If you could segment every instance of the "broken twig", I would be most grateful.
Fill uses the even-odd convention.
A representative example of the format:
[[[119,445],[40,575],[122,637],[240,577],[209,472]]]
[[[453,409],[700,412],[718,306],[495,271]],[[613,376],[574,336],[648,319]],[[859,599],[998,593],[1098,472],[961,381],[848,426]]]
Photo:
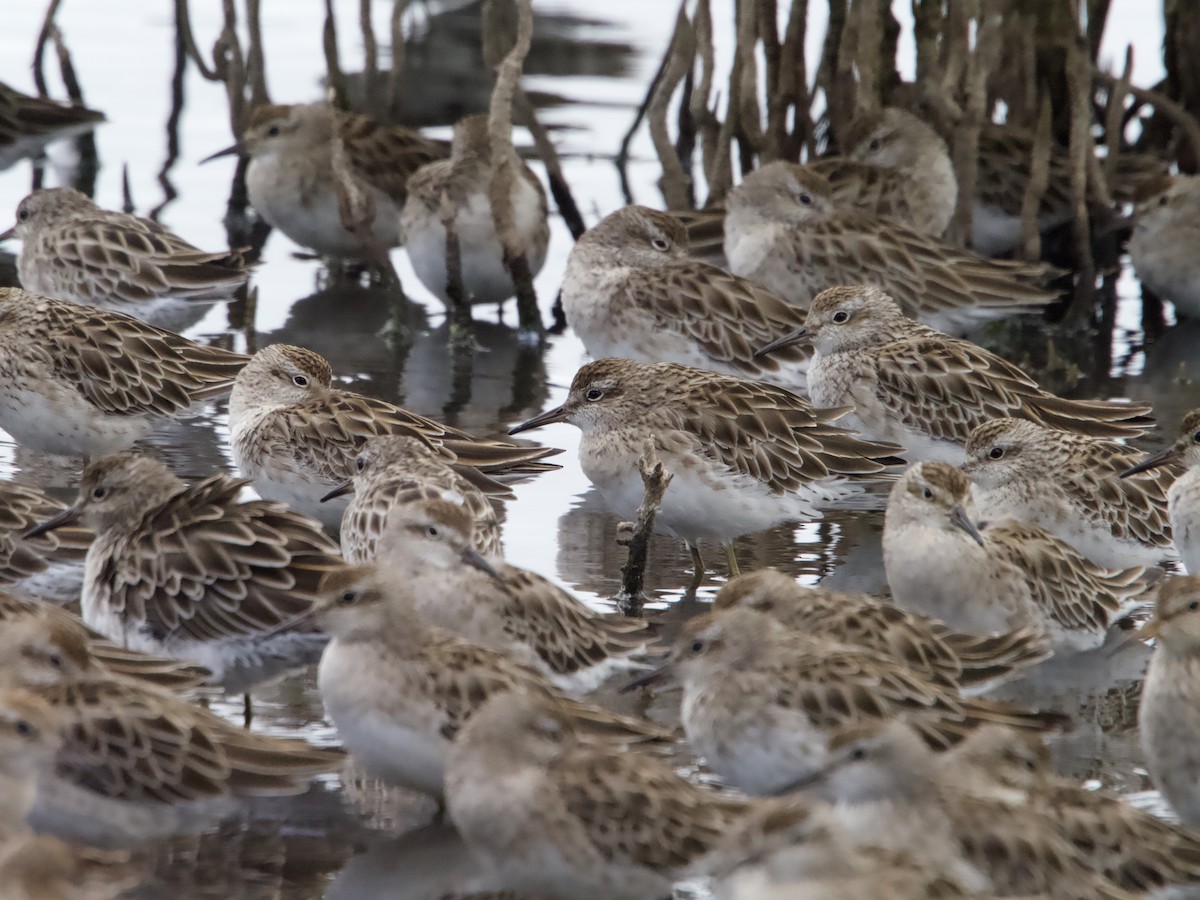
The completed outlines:
[[[638,510],[636,523],[624,522],[618,526],[618,543],[628,547],[628,558],[622,569],[622,587],[613,600],[623,614],[632,616],[639,615],[645,603],[644,584],[650,541],[656,516],[660,509],[664,494],[673,477],[658,459],[652,440],[647,440],[643,453],[639,459],[639,468],[644,486],[643,500]]]

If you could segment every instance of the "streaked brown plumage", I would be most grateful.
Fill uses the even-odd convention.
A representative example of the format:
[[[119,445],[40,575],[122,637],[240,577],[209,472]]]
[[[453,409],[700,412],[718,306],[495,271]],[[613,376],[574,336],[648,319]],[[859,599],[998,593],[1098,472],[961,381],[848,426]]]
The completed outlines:
[[[1189,574],[1200,574],[1200,409],[1194,409],[1184,415],[1177,430],[1175,439],[1170,445],[1142,460],[1124,471],[1121,477],[1126,479],[1143,472],[1165,466],[1178,465],[1184,467],[1168,488],[1168,514],[1171,525],[1172,540]]]
[[[125,314],[42,297],[14,288],[0,288],[0,426],[20,443],[43,452],[67,455],[97,456],[123,449],[150,432],[159,419],[181,415],[199,402],[226,394],[247,359],[244,355],[199,344]]]
[[[251,203],[264,219],[298,243],[326,256],[363,258],[363,242],[344,226],[338,203],[338,187],[333,167],[335,141],[346,159],[348,175],[373,207],[374,217],[370,227],[374,238],[384,249],[399,244],[399,215],[404,203],[408,178],[423,164],[447,156],[447,145],[425,138],[410,129],[339,110],[326,102],[298,105],[264,105],[253,111],[241,142],[218,155],[238,151],[251,157],[245,178]]]
[[[636,668],[653,638],[644,620],[623,616],[601,614],[539,574],[507,564],[502,559],[480,560],[470,541],[474,517],[460,504],[436,497],[396,507],[389,516],[378,546],[379,563],[404,578],[418,613],[430,623],[456,633],[473,642],[507,654],[543,672],[561,688],[576,693],[592,689],[615,672]]]
[[[981,724],[992,721],[1040,731],[1062,725],[1062,716],[1024,711],[1006,704],[961,697],[956,687],[928,679],[901,662],[867,648],[831,640],[829,636],[789,632],[779,621],[752,608],[737,607],[706,614],[686,622],[661,673],[673,675],[683,686],[682,719],[690,743],[716,772],[740,789],[759,794],[775,793],[817,771],[826,761],[828,735],[833,729],[851,724],[905,717],[932,747],[949,747]]]
[[[611,406],[627,413],[639,408],[642,421],[679,429],[698,441],[697,451],[734,471],[765,482],[776,493],[799,489],[808,481],[830,476],[876,474],[892,463],[895,446],[873,444],[832,423],[842,417],[842,409],[816,409],[803,398],[773,386],[667,363],[648,366],[621,359],[605,359],[586,364],[576,373],[566,410],[588,418],[600,415],[601,403],[584,397],[589,384],[611,384],[606,394]],[[627,427],[631,423],[614,420],[612,428]]]
[[[646,363],[671,362],[773,383],[792,390],[802,390],[809,349],[798,346],[770,356],[756,356],[756,350],[803,325],[804,310],[749,280],[738,277],[721,268],[687,257],[687,236],[676,216],[640,206],[629,206],[613,212],[577,240],[569,258],[561,292],[564,314],[592,358],[623,357]]]
[[[745,573],[729,581],[714,598],[714,611],[745,606],[771,616],[791,631],[815,635],[878,652],[904,665],[925,678],[964,692],[986,690],[1052,655],[1045,639],[1036,629],[1027,628],[985,636],[955,631],[936,619],[916,614],[864,594],[851,594],[800,585],[779,570],[767,568]]]
[[[93,463],[85,469],[76,506],[58,519],[78,517],[98,535],[88,553],[82,603],[84,619],[92,627],[125,646],[173,658],[198,660],[211,670],[215,679],[227,681],[258,669],[270,671],[316,659],[324,640],[310,629],[287,627],[308,609],[326,572],[342,564],[337,545],[324,534],[318,523],[271,500],[239,500],[246,481],[219,474],[189,485],[179,479],[157,460],[126,452]]]
[[[907,448],[910,459],[940,459],[960,464],[965,458],[965,445],[974,427],[997,417],[1024,418],[1052,428],[1100,438],[1126,438],[1138,436],[1153,422],[1148,405],[1117,401],[1063,399],[1042,389],[1035,380],[1011,363],[972,342],[950,336],[911,320],[885,291],[865,284],[826,289],[813,300],[804,328],[780,343],[809,342],[815,348],[808,374],[810,395],[818,406],[853,406],[845,422],[877,440],[892,440]],[[770,344],[760,352],[772,352]]]
[[[843,409],[816,409],[805,399],[776,386],[669,363],[649,365],[625,359],[603,359],[588,363],[575,374],[565,403],[509,430],[513,433],[557,422],[569,422],[581,428],[580,461],[584,472],[617,513],[633,519],[645,490],[637,463],[650,441],[672,478],[656,520],[658,527],[695,547],[700,539],[718,540],[727,547],[734,537],[788,522],[818,517],[826,505],[863,490],[863,484],[898,460],[899,446],[868,441],[833,423],[847,412]]]
[[[452,467],[456,459],[446,447],[436,448],[418,438],[401,435],[379,435],[366,440],[354,463],[354,476],[334,491],[340,494],[352,490],[354,495],[343,514],[340,541],[347,563],[356,564],[374,560],[380,538],[384,534],[389,516],[395,507],[435,500],[452,502],[462,507],[471,517],[471,541],[476,550],[488,557],[503,556],[497,511],[486,493]],[[491,496],[511,496],[511,490],[497,482],[492,482]]]
[[[23,242],[17,268],[22,286],[32,293],[83,304],[135,309],[153,300],[174,299],[208,302],[227,299],[249,278],[249,270],[239,250],[204,252],[152,220],[98,207],[88,196],[69,188],[38,189],[19,202],[13,234]]]
[[[582,740],[577,726],[555,701],[535,693],[510,691],[489,700],[464,728],[450,750],[446,774],[448,814],[470,847],[501,874],[504,883],[536,896],[600,897],[636,900],[669,894],[672,881],[705,872],[706,864],[733,832],[757,822],[781,831],[808,817],[811,805],[803,800],[773,803],[726,794],[685,780],[667,763],[632,748],[621,752]]]
[[[48,99],[25,94],[0,82],[0,144],[8,144],[22,137],[36,136],[78,125],[103,121],[104,113],[82,107],[66,105]]]
[[[938,858],[952,852],[985,879],[973,896],[1012,896],[1042,896],[1065,900],[1131,900],[1143,894],[1126,891],[1096,871],[1094,859],[1072,843],[1035,805],[1006,803],[992,794],[1002,786],[990,771],[979,771],[964,779],[944,755],[932,753],[910,726],[901,721],[878,721],[849,726],[834,733],[829,741],[829,763],[805,787],[834,806],[834,812],[861,841]]]
[[[45,572],[50,565],[58,563],[82,563],[93,536],[87,529],[77,526],[65,527],[54,532],[30,538],[23,537],[25,531],[67,508],[64,504],[34,487],[3,480],[0,484],[0,584],[12,584]]]
[[[1036,138],[1033,131],[1008,123],[987,123],[980,129],[972,242],[981,252],[992,254],[1009,250],[1020,239],[1022,206],[1029,182]],[[1074,214],[1074,199],[1071,192],[1071,160],[1068,148],[1055,144],[1050,148],[1049,175],[1045,189],[1038,197],[1038,227],[1043,230],[1069,222]],[[1115,203],[1132,202],[1146,185],[1159,179],[1167,172],[1167,162],[1151,154],[1122,152],[1117,154],[1113,177],[1107,186]]]
[[[315,352],[288,345],[272,345],[259,351],[239,377],[230,400],[230,424],[233,459],[243,474],[253,480],[260,495],[280,500],[338,527],[346,503],[319,503],[319,499],[354,474],[354,460],[369,437],[394,433],[411,436],[454,453],[458,473],[473,479],[473,469],[488,476],[534,474],[558,467],[541,460],[560,451],[549,448],[520,446],[506,441],[475,437],[382,400],[333,387],[331,365]]]
[[[116,644],[86,626],[81,618],[63,608],[46,603],[28,600],[0,592],[0,627],[7,629],[28,629],[31,633],[42,627],[47,633],[69,632],[73,631],[85,637],[89,653],[96,663],[111,673],[172,690],[186,690],[203,684],[212,674],[200,665],[138,652]]]
[[[1107,791],[1086,788],[1074,780],[1057,775],[1046,747],[1030,735],[1000,727],[990,726],[977,730],[953,751],[948,761],[951,781],[965,792],[981,787],[1014,806],[1027,807],[1052,823],[1094,869],[1128,891],[1151,891],[1172,884],[1193,883],[1200,879],[1200,838],[1184,827],[1141,809]]]
[[[817,171],[779,161],[752,172],[728,195],[725,228],[726,254],[733,272],[757,281],[796,304],[807,307],[819,292],[833,285],[873,283],[892,295],[904,310],[916,318],[946,331],[959,331],[995,317],[1034,310],[1052,301],[1057,293],[1042,286],[1050,274],[1045,266],[993,260],[926,236],[882,218],[872,217],[838,202],[828,182]]]
[[[82,107],[63,104],[47,99],[26,94],[0,82],[0,147],[7,147],[27,139],[42,139],[58,135],[69,134],[88,129],[105,119],[104,113]]]
[[[1143,454],[1125,445],[1065,432],[1022,419],[998,418],[979,425],[971,433],[965,447],[966,461],[962,467],[975,484],[974,497],[981,518],[992,520],[1011,517],[1046,529],[1098,564],[1112,567],[1155,564],[1173,551],[1172,532],[1168,517],[1168,493],[1177,475],[1173,468],[1159,469],[1123,479],[1120,474],[1143,459]]]
[[[938,238],[944,233],[956,206],[957,182],[945,141],[917,116],[895,107],[860,113],[838,136],[842,154],[809,160],[808,167],[826,179],[838,203],[874,216],[883,216],[917,232]],[[719,263],[723,258],[725,208],[714,206],[699,211],[671,214],[687,225],[690,252],[695,256]]]
[[[105,672],[89,654],[86,638],[73,628],[0,629],[0,677],[32,691],[63,717],[62,742],[52,771],[43,774],[30,823],[39,830],[97,846],[126,846],[182,829],[191,830],[228,812],[237,796],[286,796],[304,792],[312,775],[339,769],[343,755],[299,741],[264,736],[233,725],[171,692]]]
[[[1044,631],[1057,652],[1094,650],[1104,642],[1110,626],[1147,599],[1147,592],[1162,571],[1139,566],[1115,570],[1095,564],[1045,530],[1010,519],[977,527],[971,522],[971,484],[962,470],[941,462],[921,462],[910,467],[892,489],[885,518],[883,542],[885,568],[894,599],[903,607],[938,617],[960,630],[984,633],[1029,626]]]
[[[323,597],[315,604],[311,615],[332,636],[318,670],[318,683],[326,710],[336,724],[352,755],[379,778],[436,796],[442,796],[446,750],[488,697],[520,689],[556,698],[591,739],[601,743],[671,745],[674,733],[649,721],[618,715],[595,705],[565,698],[545,674],[514,659],[511,655],[476,644],[431,623],[415,607],[407,572],[381,562],[365,566],[344,567],[329,574],[322,587]]]

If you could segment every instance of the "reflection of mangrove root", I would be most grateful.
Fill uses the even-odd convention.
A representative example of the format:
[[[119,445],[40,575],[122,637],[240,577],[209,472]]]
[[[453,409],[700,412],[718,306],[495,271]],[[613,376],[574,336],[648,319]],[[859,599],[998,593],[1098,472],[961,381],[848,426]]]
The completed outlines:
[[[650,543],[655,519],[661,507],[663,496],[673,476],[658,459],[652,440],[647,440],[643,454],[639,459],[639,468],[644,486],[643,500],[638,510],[636,523],[624,522],[618,526],[617,543],[628,547],[628,558],[622,569],[622,588],[612,600],[625,615],[639,615],[645,603],[644,583]]]

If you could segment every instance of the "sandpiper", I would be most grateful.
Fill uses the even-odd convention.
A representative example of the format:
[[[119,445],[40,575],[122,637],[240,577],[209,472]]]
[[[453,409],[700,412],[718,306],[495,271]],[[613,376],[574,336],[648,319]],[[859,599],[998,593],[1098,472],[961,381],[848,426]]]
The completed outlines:
[[[33,692],[7,685],[0,688],[0,788],[0,839],[8,839],[12,829],[22,827],[36,800],[38,777],[53,765],[54,759],[61,746],[59,732],[64,722],[63,716]]]
[[[972,481],[975,506],[981,518],[991,521],[1011,518],[1043,528],[1100,566],[1113,567],[1156,564],[1172,553],[1173,545],[1167,510],[1167,495],[1174,473],[1160,472],[1122,480],[1119,474],[1139,460],[1142,454],[1124,445],[1061,431],[1022,419],[998,418],[979,425],[971,433],[965,447],[966,461],[962,467]]]
[[[807,167],[827,179],[835,202],[873,217],[886,216],[902,226],[937,239],[944,233],[953,214],[958,194],[957,180],[945,141],[927,124],[906,110],[890,107],[859,114],[837,138],[844,155],[811,159]],[[697,212],[671,214],[686,225],[692,254],[719,264],[723,259],[723,232],[725,209],[717,205]]]
[[[22,288],[33,293],[80,304],[115,307],[140,312],[150,301],[173,299],[209,302],[228,299],[247,281],[250,273],[239,250],[204,252],[152,220],[99,207],[85,194],[70,188],[37,189],[18,203],[15,226],[0,235],[0,241],[15,237],[23,242],[17,265]]]
[[[263,105],[254,110],[240,142],[207,158],[239,153],[251,158],[245,174],[250,203],[267,222],[284,232],[291,240],[326,257],[361,259],[371,256],[360,238],[346,227],[339,209],[339,193],[333,165],[334,143],[339,142],[352,178],[373,206],[372,237],[382,249],[400,244],[400,212],[405,202],[407,178],[421,166],[446,155],[446,147],[409,129],[338,110],[326,102],[291,105]]]
[[[353,757],[377,778],[439,798],[443,795],[447,751],[463,726],[490,696],[508,691],[525,690],[556,697],[601,741],[662,742],[669,739],[669,732],[650,723],[619,716],[587,704],[570,701],[558,693],[546,677],[505,654],[479,646],[429,623],[414,607],[406,573],[378,564],[338,569],[327,577],[312,615],[332,635],[319,666],[318,684],[325,707]]]
[[[1200,732],[1200,674],[1196,662],[1200,655],[1200,576],[1174,576],[1164,583],[1157,597],[1154,615],[1142,630],[1144,636],[1158,638],[1144,683],[1138,717],[1142,748],[1151,777],[1184,824],[1193,829],[1200,825],[1200,757],[1195,750]]]
[[[862,285],[829,288],[815,298],[802,328],[789,337],[760,349],[763,354],[801,342],[810,342],[815,350],[808,371],[808,390],[816,406],[852,406],[844,422],[877,440],[893,441],[905,447],[910,459],[933,459],[961,464],[965,459],[964,446],[973,428],[992,418],[1007,416],[1031,419],[1047,426],[1094,437],[1113,438],[1138,436],[1150,423],[1148,406],[1123,402],[1067,400],[1045,391],[1017,367],[972,342],[943,334],[908,318],[889,295],[877,287]]]
[[[946,766],[905,722],[870,722],[839,730],[830,741],[829,764],[799,785],[834,804],[844,827],[859,840],[905,851],[946,865],[956,857],[960,864],[956,871],[965,885],[986,895],[989,889],[1001,896],[1043,895],[1061,898],[1133,897],[1096,871],[1092,861],[1058,830],[1054,822],[1026,806],[1011,805],[989,797],[985,785],[962,784],[953,777],[955,770]],[[975,778],[987,782],[991,773],[977,772]]]
[[[1180,316],[1190,318],[1200,317],[1200,266],[1195,258],[1194,248],[1200,236],[1200,176],[1179,174],[1165,179],[1156,186],[1157,192],[1142,201],[1136,208],[1134,229],[1128,245],[1134,267],[1143,284],[1161,297],[1172,302]]]
[[[1200,575],[1200,408],[1186,414],[1181,421],[1177,438],[1172,445],[1126,469],[1121,477],[1126,478],[1148,470],[1175,463],[1184,465],[1187,469],[1175,479],[1168,491],[1168,514],[1173,542],[1188,572]]]
[[[421,283],[444,303],[449,304],[447,289],[446,239],[442,208],[443,196],[450,205],[459,244],[462,285],[466,301],[471,304],[501,303],[516,293],[504,259],[504,251],[495,230],[489,194],[493,169],[487,115],[475,115],[455,123],[450,158],[427,163],[408,178],[406,198],[400,218],[401,241]],[[509,145],[503,164],[512,170],[511,200],[514,225],[523,247],[531,274],[536,277],[545,261],[549,237],[546,196],[539,179]]]
[[[963,789],[1019,807],[1030,808],[1054,824],[1098,872],[1128,891],[1141,892],[1200,880],[1200,838],[1187,829],[1141,809],[1104,790],[1091,789],[1055,773],[1046,747],[1028,734],[997,726],[987,726],[974,732],[948,756],[951,779]]]
[[[323,357],[307,349],[279,344],[258,351],[238,377],[229,401],[230,440],[234,462],[264,498],[280,500],[334,528],[339,528],[348,500],[321,503],[321,498],[353,476],[356,458],[367,438],[384,434],[405,434],[451,450],[458,472],[470,478],[475,471],[486,475],[531,474],[558,467],[539,460],[560,451],[547,448],[518,446],[505,441],[478,438],[387,402],[333,387],[331,366]]]
[[[828,636],[789,631],[772,617],[751,608],[735,607],[688,620],[663,667],[629,685],[649,684],[670,673],[683,685],[682,720],[690,744],[713,771],[738,788],[752,794],[775,794],[818,770],[828,762],[830,732],[840,725],[905,716],[935,746],[948,747],[982,722],[995,721],[1041,730],[1061,724],[1061,717],[1022,711],[1003,704],[961,697],[954,686],[927,679],[902,663],[865,647],[834,642]]]
[[[8,481],[0,482],[0,585],[15,585],[14,589],[64,602],[77,598],[78,579],[66,575],[66,571],[78,568],[81,577],[83,558],[94,536],[83,527],[65,527],[55,532],[27,539],[22,535],[29,529],[65,509],[65,505],[36,488]],[[54,583],[56,570],[65,575],[64,588],[73,583],[74,596],[64,596]]]
[[[317,661],[326,638],[317,630],[279,627],[308,609],[324,574],[342,563],[337,546],[316,522],[269,500],[240,501],[246,481],[219,474],[189,485],[178,478],[162,462],[134,453],[123,453],[91,463],[84,471],[76,504],[33,530],[36,534],[79,520],[97,535],[87,554],[82,601],[83,617],[89,626],[126,647],[161,656],[198,661],[212,672],[213,679],[226,685],[242,685],[287,668]]]
[[[891,219],[919,233],[938,239],[945,232],[953,215],[958,194],[957,180],[946,143],[938,133],[916,115],[894,106],[859,114],[838,138],[845,150],[844,155],[811,160],[808,167],[827,179],[838,203]]]
[[[839,821],[837,807],[818,808],[818,812],[790,831],[780,847],[769,845],[761,850],[750,841],[749,858],[729,871],[718,871],[714,894],[722,900],[860,900],[866,896],[894,900],[957,900],[980,896],[967,890],[949,869],[963,866],[962,861],[951,854],[944,860],[919,858],[913,853],[861,843]],[[969,870],[969,879],[983,880],[974,870]]]
[[[1096,565],[1043,529],[1009,520],[978,527],[973,520],[970,482],[961,470],[944,463],[926,462],[913,465],[894,486],[886,510],[883,543],[885,568],[894,599],[899,605],[943,620],[953,628],[986,635],[1029,626],[1043,631],[1057,653],[1092,650],[1104,644],[1110,625],[1147,600],[1146,593],[1161,571],[1142,568],[1109,569]]]
[[[80,106],[63,104],[44,98],[26,94],[0,82],[0,169],[8,167],[20,158],[33,154],[49,142],[90,130],[105,119],[103,113]]]
[[[152,685],[178,691],[184,691],[197,687],[210,679],[211,672],[197,664],[147,654],[118,645],[86,626],[82,619],[66,609],[43,602],[21,598],[0,592],[0,628],[9,629],[19,628],[34,631],[40,628],[48,632],[72,631],[85,638],[90,655],[97,665],[114,674],[136,680],[144,680]]]
[[[1028,187],[1036,138],[1034,132],[1011,124],[986,123],[980,131],[972,225],[972,245],[982,253],[993,255],[1009,252],[1022,238],[1022,207]],[[1071,191],[1072,161],[1067,148],[1057,144],[1051,147],[1048,184],[1038,198],[1038,229],[1044,231],[1065,224],[1074,217],[1074,198]],[[1122,152],[1117,155],[1114,178],[1108,186],[1114,200],[1119,203],[1130,202],[1144,192],[1149,184],[1159,181],[1167,169],[1163,159],[1150,154]]]
[[[941,622],[863,594],[844,593],[817,587],[803,587],[778,569],[766,568],[743,574],[729,581],[715,597],[713,607],[716,611],[739,607],[754,609],[776,619],[790,631],[826,637],[834,641],[873,650],[909,668],[922,677],[968,695],[984,692],[1052,655],[1046,639],[1037,629],[1027,628],[986,637],[954,631]]]
[[[569,257],[560,296],[567,321],[593,358],[620,357],[647,363],[672,362],[767,382],[802,392],[809,351],[800,345],[770,356],[755,355],[758,348],[787,335],[803,324],[804,310],[749,280],[687,256],[687,236],[681,223],[673,215],[638,206],[627,206],[611,214],[579,238]]]
[[[676,773],[669,763],[632,749],[620,753],[583,741],[573,720],[552,700],[530,692],[509,691],[492,698],[468,721],[451,747],[446,765],[447,811],[470,848],[510,888],[540,897],[561,898],[603,897],[636,900],[670,895],[672,881],[703,872],[708,858],[733,830],[755,819],[759,804],[692,783]],[[772,807],[772,825],[780,829],[808,817],[807,804]]]
[[[18,443],[49,454],[96,457],[122,450],[149,434],[161,419],[183,415],[199,402],[224,395],[231,389],[235,375],[248,361],[244,355],[197,343],[124,314],[41,297],[15,288],[0,288],[0,426]]]
[[[62,715],[35,694],[17,687],[0,688],[0,880],[6,897],[15,900],[109,900],[134,885],[126,854],[105,854],[94,849],[71,845],[49,835],[37,834],[25,822],[36,801],[39,777],[54,766],[62,741],[59,733],[64,723]]]
[[[876,285],[891,294],[907,313],[934,327],[948,331],[960,331],[990,319],[1036,309],[1054,299],[1056,293],[1041,287],[1048,274],[1044,266],[992,260],[918,233],[884,218],[870,216],[839,203],[827,181],[815,171],[785,162],[773,162],[747,175],[729,194],[725,230],[725,249],[732,272],[760,283],[795,304],[807,307],[819,292],[833,285],[866,283]]]
[[[731,541],[740,535],[764,530],[786,522],[819,518],[823,507],[862,491],[863,484],[897,461],[900,446],[868,441],[832,423],[844,414],[844,409],[816,409],[802,398],[778,387],[675,364],[650,365],[622,359],[602,359],[584,365],[574,377],[565,403],[509,430],[510,434],[558,422],[570,422],[581,429],[580,460],[584,472],[618,514],[633,518],[645,492],[637,463],[650,442],[664,466],[673,475],[656,522],[667,534],[688,542],[698,576],[704,572],[697,545],[704,538],[725,545],[732,574],[738,571]]]
[[[342,519],[340,541],[345,561],[352,564],[371,562],[375,559],[379,541],[391,513],[398,507],[433,500],[441,500],[459,505],[471,518],[470,541],[475,550],[487,558],[502,557],[501,530],[496,510],[486,493],[452,468],[453,454],[444,448],[436,449],[421,439],[400,435],[380,435],[366,440],[354,463],[354,475],[324,496],[322,502],[353,492]],[[492,495],[511,496],[510,489],[493,481]]]
[[[435,498],[398,506],[390,514],[378,548],[379,562],[405,580],[418,613],[428,622],[454,632],[475,643],[504,653],[541,672],[571,694],[589,691],[614,674],[644,667],[642,660],[653,639],[643,620],[599,613],[537,573],[481,556],[472,546],[473,516],[458,503]]]
[[[90,656],[85,638],[72,629],[0,629],[0,677],[33,692],[62,716],[61,744],[51,769],[43,770],[37,784],[37,799],[28,821],[35,830],[98,847],[137,846],[152,838],[201,829],[236,808],[237,797],[288,796],[306,791],[310,777],[340,768],[343,754],[313,746],[304,741],[268,737],[235,726],[171,692],[105,672]]]

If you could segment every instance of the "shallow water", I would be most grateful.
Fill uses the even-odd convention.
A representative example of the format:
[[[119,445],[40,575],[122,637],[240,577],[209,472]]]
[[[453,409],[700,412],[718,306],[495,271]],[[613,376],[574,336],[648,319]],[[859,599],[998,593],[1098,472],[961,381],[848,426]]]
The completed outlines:
[[[553,335],[539,351],[518,342],[514,311],[476,310],[478,351],[468,371],[454,368],[442,308],[415,282],[402,251],[392,254],[412,303],[398,308],[381,290],[353,285],[328,286],[318,263],[297,259],[288,239],[274,233],[254,279],[259,302],[253,328],[223,304],[211,308],[186,333],[244,350],[279,341],[307,345],[329,358],[342,383],[471,430],[496,433],[558,402],[585,355],[573,334]],[[409,831],[429,819],[429,804],[352,776],[320,782],[305,799],[261,807],[195,846],[173,845],[139,896],[274,897],[422,897],[475,888],[459,845],[437,827]],[[159,219],[202,247],[224,245],[223,217],[234,165],[229,159],[198,167],[198,160],[231,142],[223,90],[187,67],[177,157],[163,180],[174,56],[174,25],[166,6],[93,0],[67,4],[58,17],[89,103],[109,116],[95,136],[101,166],[95,185],[98,202],[119,208],[124,166],[138,213],[159,209]],[[624,202],[611,157],[653,72],[674,18],[674,3],[619,0],[595,3],[538,2],[542,15],[525,85],[544,96],[543,120],[553,128],[577,202],[589,224]],[[1151,401],[1169,429],[1195,402],[1200,324],[1174,325],[1150,342],[1142,331],[1138,283],[1126,267],[1117,285],[1117,326],[1111,339],[1081,339],[1032,322],[1012,324],[989,335],[1007,354],[1074,396],[1128,396]],[[577,430],[561,424],[532,433],[533,439],[562,448],[563,469],[519,485],[505,512],[505,542],[509,561],[552,577],[603,609],[618,586],[625,551],[614,543],[616,517],[604,511],[576,464]],[[1145,655],[1137,651],[1059,665],[1008,691],[1027,702],[1071,711],[1079,723],[1057,746],[1062,770],[1127,791],[1136,802],[1162,811],[1141,765],[1136,737],[1136,683]],[[820,523],[783,528],[737,542],[743,568],[775,565],[806,579],[849,589],[878,590],[883,586],[880,513],[836,512]],[[487,96],[471,15],[433,16],[415,12],[420,40],[411,45],[406,109],[434,135],[445,136],[455,115],[480,109]],[[320,4],[263,4],[268,83],[277,102],[318,98],[322,73]],[[255,728],[332,743],[310,673],[255,691]],[[684,597],[691,561],[681,545],[656,539],[647,578],[651,611],[671,627],[704,609],[723,579],[711,575],[696,597]],[[185,477],[230,467],[222,407],[156,435],[155,448]],[[7,9],[0,41],[0,78],[24,90],[42,10],[24,2]],[[47,460],[0,439],[0,471],[68,497],[79,473],[63,461]],[[1153,81],[1160,36],[1128,0],[1115,3],[1109,34],[1140,45],[1138,84]],[[566,227],[555,217],[549,259],[536,285],[546,319],[571,245]],[[643,130],[628,171],[635,200],[657,206],[657,166]],[[337,2],[342,65],[350,72],[362,65],[356,3]],[[35,182],[29,161],[0,172],[0,220]],[[40,176],[46,186],[71,183],[74,155],[70,142],[53,146]],[[194,3],[193,25],[200,47],[210,47],[219,29],[219,3]],[[377,33],[385,50],[389,2],[374,4]],[[241,699],[215,700],[216,708],[239,720]]]

